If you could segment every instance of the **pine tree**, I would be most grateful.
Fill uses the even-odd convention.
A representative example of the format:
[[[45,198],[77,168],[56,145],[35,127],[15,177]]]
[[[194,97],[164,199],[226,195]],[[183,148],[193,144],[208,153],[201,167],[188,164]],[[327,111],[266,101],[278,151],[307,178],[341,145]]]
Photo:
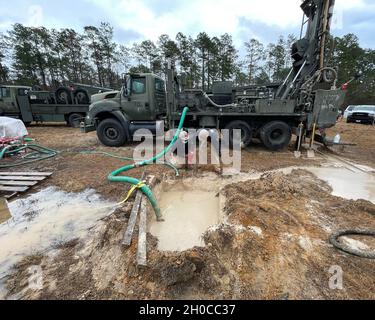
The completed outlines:
[[[84,39],[86,40],[86,47],[88,51],[90,56],[94,63],[96,67],[97,75],[98,82],[100,86],[104,86],[104,65],[103,67],[105,57],[104,57],[100,35],[100,32],[98,28],[94,26],[87,26],[83,28],[85,33]]]
[[[7,50],[8,48],[5,37],[3,33],[0,33],[0,82],[4,83],[7,82],[9,74],[9,70],[5,63],[5,60],[7,56]]]
[[[217,44],[218,50],[217,62],[219,69],[219,80],[224,81],[232,79],[236,71],[236,62],[238,58],[237,51],[233,43],[233,40],[231,36],[227,34],[223,34],[220,38]]]
[[[261,43],[256,39],[252,39],[248,42],[245,42],[246,56],[246,62],[248,66],[249,76],[248,76],[250,85],[252,83],[253,83],[258,73],[261,68],[261,62],[265,60],[265,54],[264,45]]]

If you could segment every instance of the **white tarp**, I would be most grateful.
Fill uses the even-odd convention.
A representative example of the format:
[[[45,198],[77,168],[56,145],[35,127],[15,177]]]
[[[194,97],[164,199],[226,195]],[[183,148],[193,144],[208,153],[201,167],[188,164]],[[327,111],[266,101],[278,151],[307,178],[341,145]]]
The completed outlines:
[[[23,122],[20,120],[7,117],[0,117],[0,137],[3,138],[21,138],[28,135],[28,132]]]

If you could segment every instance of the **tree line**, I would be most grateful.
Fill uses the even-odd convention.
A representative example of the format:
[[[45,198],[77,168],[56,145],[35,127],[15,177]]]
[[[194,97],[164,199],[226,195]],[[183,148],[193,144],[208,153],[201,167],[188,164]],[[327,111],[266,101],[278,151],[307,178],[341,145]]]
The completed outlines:
[[[127,46],[114,42],[114,29],[109,23],[103,22],[98,26],[85,26],[81,32],[68,28],[59,30],[53,29],[29,27],[15,23],[10,31],[0,34],[0,82],[27,85],[38,85],[45,89],[53,88],[73,82],[116,88],[120,86],[123,73],[150,72],[164,76],[168,59],[174,60],[179,73],[185,76],[187,87],[200,88],[209,91],[215,81],[233,80],[237,86],[243,86],[256,83],[261,85],[273,82],[282,82],[292,65],[290,50],[296,39],[295,35],[281,36],[275,43],[265,44],[256,39],[251,39],[243,44],[244,55],[240,56],[231,36],[227,34],[212,37],[203,31],[194,38],[179,32],[174,39],[167,35],[161,35],[156,42],[146,40]],[[339,83],[344,83],[360,70],[364,75],[361,82],[352,83],[347,103],[374,103],[375,87],[375,50],[361,48],[358,38],[351,33],[342,37],[332,38],[328,58],[331,65],[339,67]]]

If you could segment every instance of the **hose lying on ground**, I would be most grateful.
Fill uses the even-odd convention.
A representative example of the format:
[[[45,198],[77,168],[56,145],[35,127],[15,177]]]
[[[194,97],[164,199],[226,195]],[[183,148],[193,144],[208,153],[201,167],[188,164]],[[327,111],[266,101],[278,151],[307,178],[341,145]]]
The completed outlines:
[[[330,239],[330,243],[335,247],[340,250],[353,255],[360,257],[371,259],[375,259],[375,252],[367,252],[365,251],[352,248],[351,247],[340,242],[339,243],[339,238],[343,236],[353,235],[374,236],[375,236],[375,230],[342,230],[344,231],[339,231],[331,235]]]
[[[5,156],[13,157],[23,151],[32,150],[33,152],[25,154],[22,158],[22,160],[16,161],[12,163],[6,164],[0,164],[0,168],[8,168],[25,165],[31,163],[38,161],[44,160],[57,156],[58,152],[54,150],[34,143],[30,144],[24,143],[34,141],[29,138],[21,140],[17,140],[10,144],[4,146],[0,152],[0,160],[4,159]]]
[[[138,167],[142,167],[147,165],[152,164],[162,157],[172,149],[178,138],[182,129],[188,109],[186,106],[183,111],[181,116],[180,123],[174,137],[168,147],[167,147],[160,153],[151,159],[130,165],[120,168],[112,172],[108,177],[108,181],[115,182],[128,183],[134,186],[139,186],[139,190],[140,190],[146,195],[150,202],[155,212],[158,221],[162,221],[161,213],[156,200],[150,188],[146,185],[142,185],[142,181],[131,177],[123,176],[118,176],[122,173],[133,169]]]

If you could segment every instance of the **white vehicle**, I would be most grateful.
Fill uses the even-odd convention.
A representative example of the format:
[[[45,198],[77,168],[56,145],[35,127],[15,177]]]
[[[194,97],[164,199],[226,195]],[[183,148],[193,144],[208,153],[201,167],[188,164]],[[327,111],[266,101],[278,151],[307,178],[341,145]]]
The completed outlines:
[[[363,105],[361,106],[355,106],[353,110],[349,111],[346,119],[347,123],[361,123],[374,124],[375,120],[375,106],[369,105]]]
[[[351,113],[354,109],[356,106],[351,105],[349,106],[348,106],[344,113],[344,116],[343,116],[345,120],[348,118],[349,113]]]

